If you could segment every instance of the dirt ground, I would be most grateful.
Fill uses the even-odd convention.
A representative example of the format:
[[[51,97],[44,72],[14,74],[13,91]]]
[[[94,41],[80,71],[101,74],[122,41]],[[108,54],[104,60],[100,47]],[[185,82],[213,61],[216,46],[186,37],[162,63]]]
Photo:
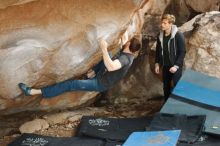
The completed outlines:
[[[151,99],[144,101],[132,101],[132,100],[125,104],[110,105],[108,104],[104,105],[99,102],[89,107],[85,107],[91,111],[94,110],[94,115],[96,116],[109,117],[124,118],[129,117],[129,118],[134,117],[151,116],[155,113],[159,111],[163,104],[163,102],[162,98],[153,98],[155,99]],[[40,112],[36,113],[26,112],[8,116],[0,117],[0,134],[3,135],[3,132],[8,134],[1,137],[0,138],[0,146],[5,146],[15,139],[19,136],[21,135],[19,128],[22,124],[27,122],[28,121],[38,118],[42,118],[49,114],[53,114],[71,112],[71,110],[64,110],[66,111],[61,111],[53,113]],[[48,129],[40,130],[33,133],[37,134],[58,137],[70,137],[74,136],[77,129],[77,127],[80,122],[80,120],[75,119],[77,120],[65,120],[62,122],[50,125]]]

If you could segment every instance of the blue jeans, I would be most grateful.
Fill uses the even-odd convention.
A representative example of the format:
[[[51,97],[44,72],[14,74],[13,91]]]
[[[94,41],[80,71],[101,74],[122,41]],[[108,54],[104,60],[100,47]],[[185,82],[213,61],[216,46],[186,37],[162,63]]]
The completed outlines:
[[[101,61],[92,69],[95,71],[96,75],[97,76],[91,79],[83,80],[68,80],[49,86],[48,86],[41,88],[42,93],[43,97],[48,98],[56,96],[66,92],[75,91],[95,91],[102,92],[108,89],[106,88],[98,82],[97,78],[102,74],[102,72],[105,68],[104,62],[102,61]],[[112,54],[109,52],[110,57],[112,57]]]
[[[74,91],[96,91],[101,92],[107,90],[105,87],[98,82],[97,77],[98,76],[100,75],[100,71],[104,69],[104,62],[102,61],[96,65],[93,69],[95,71],[96,75],[97,76],[91,79],[83,80],[68,80],[55,84],[54,85],[41,88],[42,93],[43,97],[48,98],[56,96],[61,94],[65,92]]]
[[[96,77],[91,79],[85,80],[67,80],[56,84],[51,86],[49,86],[42,88],[41,89],[43,97],[48,98],[56,96],[61,94],[65,92],[74,91],[96,91],[101,92],[106,90],[103,86],[99,84]]]

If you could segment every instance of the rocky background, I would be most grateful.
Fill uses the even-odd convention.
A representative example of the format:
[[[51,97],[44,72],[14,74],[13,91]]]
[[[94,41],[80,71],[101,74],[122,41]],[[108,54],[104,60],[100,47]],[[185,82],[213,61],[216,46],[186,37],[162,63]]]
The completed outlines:
[[[158,111],[163,103],[162,97],[162,84],[159,77],[153,73],[156,36],[159,30],[159,26],[160,16],[164,13],[171,13],[175,15],[177,19],[176,23],[184,33],[186,40],[187,52],[184,64],[184,68],[190,68],[220,78],[220,9],[220,0],[110,0],[24,0],[0,0],[0,114],[0,145],[4,145],[23,132],[28,132],[56,136],[73,136],[76,128],[82,115],[96,115],[116,117],[130,117],[150,115]],[[83,78],[85,73],[101,60],[101,52],[98,47],[97,39],[104,36],[110,45],[109,49],[115,51],[118,47],[118,40],[126,29],[130,38],[135,35],[139,35],[143,43],[143,48],[126,77],[106,93],[86,92],[75,92],[67,93],[51,99],[43,99],[39,96],[31,97],[24,97],[16,85],[22,81],[33,87],[40,87],[68,79],[79,79]]]

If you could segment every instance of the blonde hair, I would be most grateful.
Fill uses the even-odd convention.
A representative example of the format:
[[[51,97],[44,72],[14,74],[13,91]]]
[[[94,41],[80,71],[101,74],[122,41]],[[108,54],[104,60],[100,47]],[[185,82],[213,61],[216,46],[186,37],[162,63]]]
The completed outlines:
[[[174,24],[176,19],[174,15],[170,14],[165,14],[161,17],[161,21],[165,19],[166,20],[168,20],[168,22]]]

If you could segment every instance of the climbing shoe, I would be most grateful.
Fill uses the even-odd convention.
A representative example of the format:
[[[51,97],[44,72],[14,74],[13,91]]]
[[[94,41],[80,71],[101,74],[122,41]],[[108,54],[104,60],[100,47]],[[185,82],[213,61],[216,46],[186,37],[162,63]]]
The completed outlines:
[[[19,87],[26,96],[30,96],[31,94],[30,95],[31,89],[31,88],[27,86],[27,85],[23,83],[19,83],[18,85]]]

